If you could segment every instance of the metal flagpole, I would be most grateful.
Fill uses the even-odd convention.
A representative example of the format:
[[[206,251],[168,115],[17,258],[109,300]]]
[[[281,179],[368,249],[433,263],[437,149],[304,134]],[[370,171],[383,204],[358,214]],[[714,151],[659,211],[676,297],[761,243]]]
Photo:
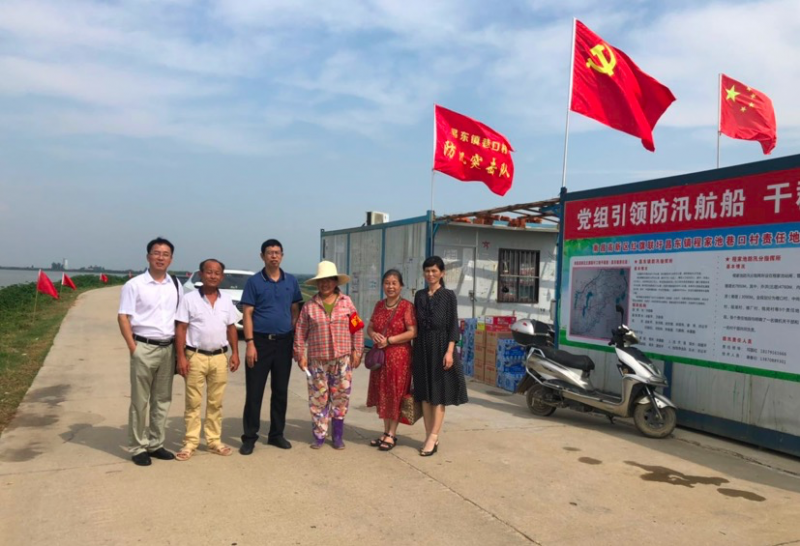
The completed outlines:
[[[431,171],[431,200],[430,209],[432,213],[434,209],[434,193],[435,171],[433,168]]]
[[[562,189],[566,187],[567,155],[568,157],[568,141],[570,114],[571,103],[573,87],[574,63],[575,51],[576,25],[577,18],[573,18],[572,44],[570,50],[570,73],[569,80],[568,101],[566,119],[565,135],[563,159],[562,180]]]
[[[562,177],[562,185],[560,195],[560,204],[561,216],[559,224],[559,232],[557,241],[556,280],[555,292],[556,304],[556,311],[554,319],[554,326],[556,334],[555,343],[558,347],[560,334],[561,283],[563,262],[563,246],[565,215],[566,178],[568,145],[569,124],[573,85],[575,53],[576,27],[577,19],[573,17],[573,25],[572,40],[570,50],[570,71],[564,147],[564,151]]]
[[[431,202],[429,216],[429,235],[430,239],[429,248],[429,255],[433,255],[433,229],[434,207],[434,195],[435,173],[434,167],[435,163],[437,141],[436,140],[436,104],[434,104],[433,129],[432,165],[431,174]]]
[[[718,75],[718,87],[717,91],[718,99],[718,113],[717,136],[717,140],[716,147],[717,145],[716,164],[716,168],[720,168],[720,144],[721,122],[721,90],[722,92],[721,78],[722,74],[720,72]]]
[[[35,300],[32,318],[32,324],[35,324],[35,318],[36,310],[38,302],[38,295],[39,291],[37,285],[35,296]]]
[[[431,203],[429,215],[429,235],[430,239],[429,248],[429,255],[433,255],[433,248],[434,246],[433,241],[434,233],[433,229],[434,219],[434,184],[435,170],[432,169],[431,174]]]

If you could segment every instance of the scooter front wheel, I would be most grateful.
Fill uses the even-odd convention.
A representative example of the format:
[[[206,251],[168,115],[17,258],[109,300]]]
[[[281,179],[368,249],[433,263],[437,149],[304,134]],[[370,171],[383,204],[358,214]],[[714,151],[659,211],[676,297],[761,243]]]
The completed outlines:
[[[676,412],[674,408],[670,407],[659,408],[662,419],[659,419],[658,415],[654,410],[651,402],[643,404],[636,404],[633,415],[635,424],[639,431],[646,436],[652,438],[663,438],[669,436],[673,431],[676,425]]]
[[[526,400],[528,408],[534,415],[546,417],[551,415],[555,410],[556,408],[543,402],[542,399],[544,397],[545,389],[542,385],[534,384],[526,393]]]

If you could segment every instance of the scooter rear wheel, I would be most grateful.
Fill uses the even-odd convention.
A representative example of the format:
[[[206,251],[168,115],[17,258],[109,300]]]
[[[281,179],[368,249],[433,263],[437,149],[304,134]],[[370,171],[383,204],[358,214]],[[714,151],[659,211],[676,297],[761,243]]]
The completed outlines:
[[[673,431],[676,425],[676,412],[674,408],[670,407],[665,407],[659,409],[663,419],[659,420],[657,415],[652,406],[651,402],[644,404],[636,404],[633,415],[635,424],[638,430],[647,437],[654,438],[663,438],[669,436]]]
[[[526,399],[527,405],[532,414],[545,417],[549,416],[554,412],[556,408],[543,402],[542,399],[546,389],[541,385],[535,383],[526,393]]]

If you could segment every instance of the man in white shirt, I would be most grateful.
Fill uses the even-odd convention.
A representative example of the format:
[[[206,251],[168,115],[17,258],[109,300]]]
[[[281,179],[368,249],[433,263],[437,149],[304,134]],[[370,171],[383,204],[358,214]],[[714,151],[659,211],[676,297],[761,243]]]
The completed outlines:
[[[229,456],[233,450],[221,442],[222,404],[227,378],[228,360],[225,353],[231,347],[230,370],[235,373],[239,366],[238,336],[235,325],[238,319],[234,305],[229,296],[219,291],[219,285],[224,279],[224,264],[217,259],[207,259],[200,263],[199,269],[202,287],[187,294],[181,301],[176,317],[176,331],[175,344],[178,372],[186,379],[185,400],[185,421],[186,431],[183,446],[176,456],[179,461],[187,461],[199,446],[201,427],[200,413],[204,387],[207,387],[206,419],[204,429],[208,450],[218,455]]]
[[[158,237],[147,244],[147,259],[149,267],[145,272],[129,280],[122,289],[118,319],[120,330],[130,352],[131,403],[129,413],[128,440],[133,462],[140,466],[149,466],[152,458],[171,461],[176,456],[164,448],[166,420],[172,396],[172,387],[175,364],[174,338],[175,328],[175,314],[184,289],[167,271],[173,259],[174,245],[168,240]],[[145,434],[148,406],[149,404],[149,427]]]

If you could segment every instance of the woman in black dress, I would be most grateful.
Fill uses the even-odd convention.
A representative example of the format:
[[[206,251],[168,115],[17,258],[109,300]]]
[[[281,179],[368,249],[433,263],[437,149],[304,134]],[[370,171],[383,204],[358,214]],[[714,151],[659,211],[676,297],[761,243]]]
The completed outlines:
[[[445,406],[462,404],[468,402],[465,379],[461,365],[454,356],[455,345],[459,338],[456,294],[444,287],[443,279],[445,268],[443,260],[437,256],[430,256],[422,265],[428,289],[419,291],[415,294],[415,309],[418,328],[418,334],[414,344],[412,372],[415,399],[422,402],[426,439],[420,451],[420,456],[431,456],[438,451],[438,437],[444,420]]]

